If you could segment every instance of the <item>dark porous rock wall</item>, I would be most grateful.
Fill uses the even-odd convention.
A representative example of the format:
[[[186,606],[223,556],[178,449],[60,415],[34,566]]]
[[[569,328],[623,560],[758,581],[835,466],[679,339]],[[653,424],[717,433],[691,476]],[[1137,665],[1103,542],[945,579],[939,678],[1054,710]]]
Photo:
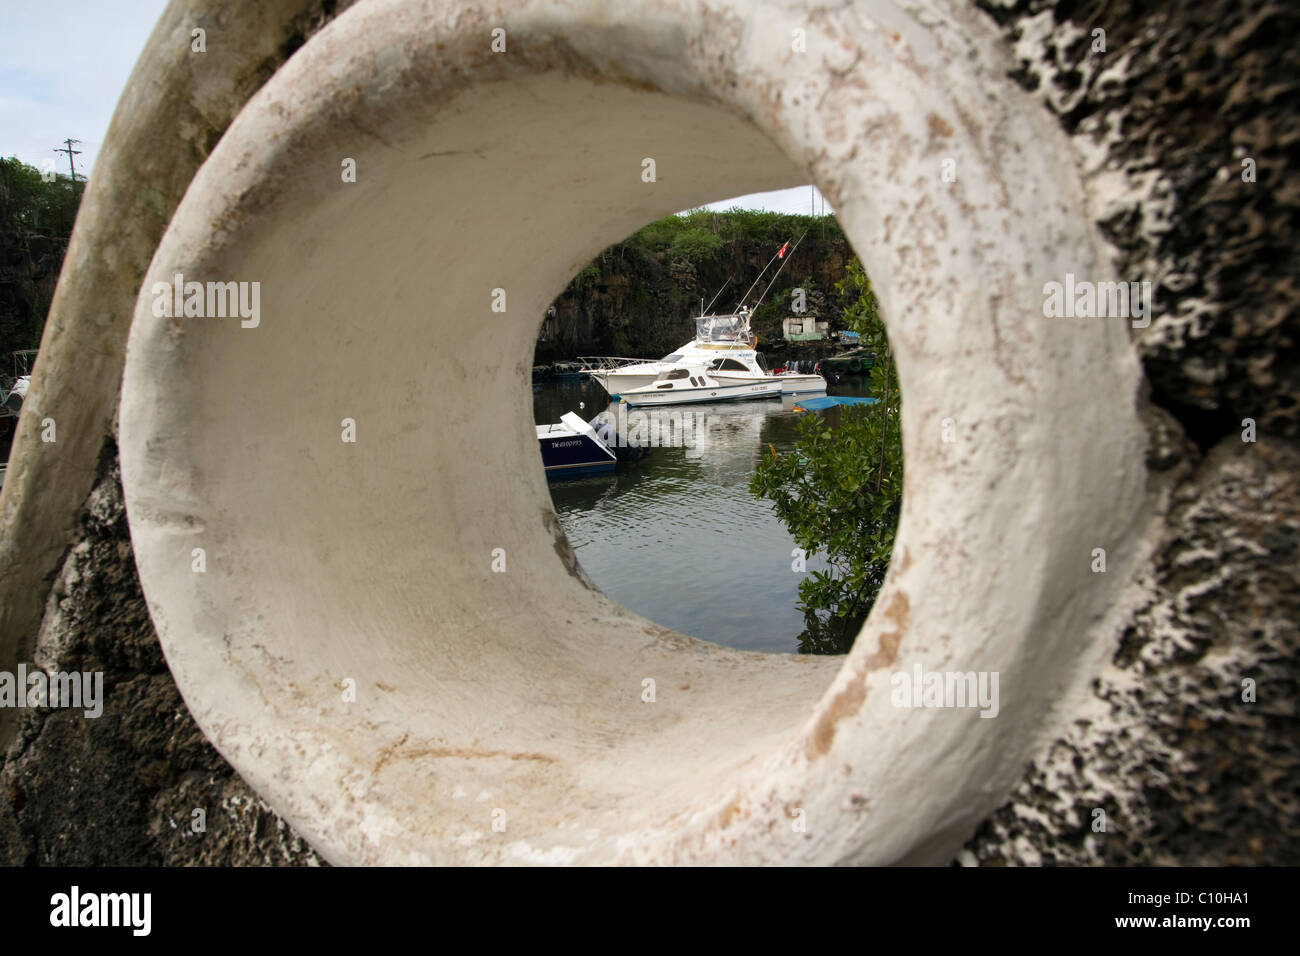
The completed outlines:
[[[651,252],[625,242],[606,248],[596,259],[589,274],[577,276],[553,304],[534,355],[538,364],[582,355],[621,354],[625,349],[635,356],[658,358],[676,349],[695,335],[694,317],[717,296],[711,311],[728,311],[737,306],[751,284],[767,266],[768,271],[747,300],[751,307],[775,276],[777,267],[769,265],[781,239],[728,239],[715,254],[698,263],[675,257],[665,251]],[[836,223],[814,225],[788,258],[753,322],[765,354],[782,355],[781,318],[789,314],[787,305],[776,305],[792,287],[807,287],[809,311],[823,319],[835,319],[844,311],[834,285],[845,278],[853,251]],[[726,219],[723,212],[713,218]]]
[[[38,340],[45,307],[51,299],[68,242],[66,238],[0,229],[0,372],[10,374],[10,352],[21,348],[34,347]]]
[[[1107,670],[1095,683],[1091,710],[1033,764],[1012,798],[985,823],[958,858],[964,864],[1299,864],[1300,858],[1300,519],[1296,318],[1300,311],[1300,47],[1300,12],[1293,4],[1178,1],[1151,5],[1125,2],[985,4],[1015,50],[1017,80],[1040,96],[1082,147],[1098,180],[1122,184],[1121,200],[1100,211],[1099,226],[1119,252],[1114,278],[1153,281],[1156,307],[1152,325],[1134,332],[1149,386],[1152,479],[1168,496],[1166,533],[1144,578],[1148,599],[1133,617]],[[1106,53],[1093,53],[1094,29],[1105,29]],[[1256,442],[1242,441],[1246,418],[1255,421]],[[1246,158],[1254,160],[1255,182],[1242,181]]]
[[[100,476],[83,512],[78,543],[68,552],[50,593],[33,657],[47,671],[104,672],[104,712],[88,719],[80,709],[22,709],[20,729],[0,768],[0,865],[320,864],[314,852],[250,790],[203,736],[185,706],[167,668],[136,576],[114,445],[105,448]]]
[[[1150,472],[1168,527],[1145,576],[1146,595],[1077,722],[1031,764],[1015,794],[974,834],[957,861],[968,864],[1169,864],[1300,863],[1300,729],[1296,721],[1300,549],[1295,342],[1298,223],[1300,150],[1295,8],[1275,4],[1177,0],[1167,4],[984,3],[1014,51],[1013,76],[1042,98],[1084,149],[1110,200],[1097,223],[1117,249],[1116,276],[1157,283],[1155,320],[1135,335],[1149,382]],[[44,667],[105,671],[107,706],[96,721],[65,711],[29,710],[0,770],[0,862],[22,864],[315,864],[317,856],[251,792],[200,735],[169,676],[140,593],[125,523],[114,447],[108,446],[77,537],[52,587],[34,656]],[[1106,29],[1107,53],[1091,53],[1093,27]],[[1243,158],[1255,159],[1257,182],[1240,181]],[[1241,441],[1243,418],[1256,420],[1257,442]],[[206,811],[206,832],[190,829],[195,808]],[[1253,681],[1255,701],[1243,701],[1243,681]]]

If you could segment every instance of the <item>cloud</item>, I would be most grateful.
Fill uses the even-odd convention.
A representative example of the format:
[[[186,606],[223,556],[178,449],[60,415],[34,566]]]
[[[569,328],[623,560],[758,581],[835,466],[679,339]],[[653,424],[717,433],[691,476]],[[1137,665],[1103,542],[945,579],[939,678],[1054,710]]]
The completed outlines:
[[[823,214],[823,197],[819,191],[809,185],[804,185],[787,189],[746,195],[707,204],[704,208],[720,211],[724,211],[736,207],[751,209],[762,209],[776,212],[802,214]],[[834,212],[828,201],[824,206],[824,210],[828,215]]]
[[[87,0],[70,0],[56,4],[5,3],[0,43],[0,156],[14,156],[38,168],[51,158],[59,169],[66,169],[68,156],[52,151],[67,137],[83,140],[75,147],[83,151],[76,157],[78,174],[84,176],[89,172],[127,78],[165,6],[165,0],[116,0],[109,4]]]
[[[57,3],[22,3],[5,0],[0,46],[0,156],[14,156],[38,168],[53,160],[58,170],[67,170],[67,155],[53,151],[68,137],[80,140],[76,160],[78,176],[87,176],[104,138],[114,110],[131,71],[166,4],[166,0],[61,0]],[[709,204],[706,208],[724,210],[737,206],[793,213],[810,213],[810,186],[805,186],[732,198]],[[816,193],[816,212],[822,212],[822,197]]]

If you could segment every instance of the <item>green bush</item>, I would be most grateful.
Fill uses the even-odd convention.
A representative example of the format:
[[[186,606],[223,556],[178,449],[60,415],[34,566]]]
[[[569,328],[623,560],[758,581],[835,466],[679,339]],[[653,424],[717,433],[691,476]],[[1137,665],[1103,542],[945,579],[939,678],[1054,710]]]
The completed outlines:
[[[876,405],[840,408],[837,427],[831,415],[808,414],[798,425],[795,450],[782,456],[773,450],[761,460],[750,482],[751,494],[772,501],[774,511],[809,557],[824,553],[828,570],[810,572],[799,587],[800,607],[805,617],[805,629],[799,640],[800,653],[830,654],[847,653],[876,599],[890,562],[902,500],[903,469],[900,421],[901,398],[885,332],[871,284],[855,258],[838,290],[848,295],[851,303],[843,315],[847,328],[859,332],[863,345],[873,347],[881,359],[871,370],[872,394],[878,401]]]
[[[723,246],[723,240],[713,232],[697,227],[689,227],[679,232],[674,238],[668,249],[670,259],[683,259],[698,264],[713,259]]]
[[[626,240],[624,244],[654,252],[664,252],[678,242],[702,244],[706,243],[716,249],[728,242],[737,240],[772,244],[774,249],[782,243],[807,231],[809,241],[820,241],[823,235],[828,242],[843,241],[843,234],[835,217],[816,217],[759,210],[746,210],[738,207],[722,212],[699,209],[665,217],[647,224]],[[706,234],[718,240],[717,244],[701,237]]]

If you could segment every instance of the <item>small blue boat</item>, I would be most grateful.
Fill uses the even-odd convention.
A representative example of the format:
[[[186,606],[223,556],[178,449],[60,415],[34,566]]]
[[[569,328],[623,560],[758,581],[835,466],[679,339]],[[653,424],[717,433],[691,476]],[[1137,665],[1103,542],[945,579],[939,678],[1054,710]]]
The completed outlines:
[[[865,397],[835,396],[821,396],[798,400],[793,407],[794,412],[821,411],[835,406],[856,405],[872,405],[877,404],[879,400],[875,398]]]
[[[618,459],[616,454],[590,424],[570,411],[562,416],[560,423],[535,426],[545,469],[548,479],[566,478],[613,472]]]

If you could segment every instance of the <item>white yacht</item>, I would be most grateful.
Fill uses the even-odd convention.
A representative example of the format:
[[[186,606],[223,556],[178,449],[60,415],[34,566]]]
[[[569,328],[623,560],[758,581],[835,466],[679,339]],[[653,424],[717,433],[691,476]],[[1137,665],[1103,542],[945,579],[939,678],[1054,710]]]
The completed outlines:
[[[0,372],[0,435],[6,434],[11,428],[15,427],[30,386],[32,369],[37,351],[32,349],[13,351],[13,376]]]
[[[15,419],[19,416],[22,405],[26,397],[30,384],[30,376],[20,376],[15,380],[11,390],[6,392],[0,385],[0,403]]]
[[[775,375],[763,367],[761,355],[755,350],[749,322],[752,311],[743,308],[731,315],[703,315],[696,318],[696,337],[662,360],[647,362],[608,358],[585,358],[590,376],[601,384],[612,397],[620,397],[654,383],[664,371],[690,367],[705,371],[722,386],[766,384],[777,381],[779,394],[805,394],[825,391],[828,385],[822,376],[814,374],[786,373]]]
[[[619,397],[630,406],[637,407],[769,398],[780,398],[782,385],[776,376],[768,376],[765,380],[750,382],[724,382],[700,365],[673,365],[659,373],[649,384],[621,392]]]

